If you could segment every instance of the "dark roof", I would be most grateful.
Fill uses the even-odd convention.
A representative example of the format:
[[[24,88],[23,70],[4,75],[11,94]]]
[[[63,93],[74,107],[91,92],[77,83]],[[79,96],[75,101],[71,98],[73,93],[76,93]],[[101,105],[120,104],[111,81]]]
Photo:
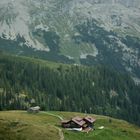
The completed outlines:
[[[83,119],[89,122],[92,123],[94,123],[96,120],[95,119],[89,116],[88,116]]]
[[[72,118],[72,121],[79,125],[79,126],[83,126],[86,122],[81,118],[77,116],[77,117]]]
[[[69,123],[71,121],[69,120],[62,120],[61,123],[66,124],[64,123]]]

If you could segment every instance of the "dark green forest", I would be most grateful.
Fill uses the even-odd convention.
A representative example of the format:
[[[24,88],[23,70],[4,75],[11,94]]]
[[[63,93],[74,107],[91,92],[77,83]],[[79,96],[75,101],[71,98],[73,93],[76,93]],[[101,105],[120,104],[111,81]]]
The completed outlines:
[[[98,66],[90,67],[74,65],[67,65],[45,61],[40,60],[31,58],[8,55],[1,52],[0,55],[0,110],[17,110],[21,109],[26,110],[28,107],[38,105],[40,106],[42,110],[50,110],[69,111],[91,113],[106,115],[114,117],[123,119],[136,124],[140,126],[140,86],[136,85],[132,79],[127,74],[118,72],[113,69],[114,68],[103,66]]]

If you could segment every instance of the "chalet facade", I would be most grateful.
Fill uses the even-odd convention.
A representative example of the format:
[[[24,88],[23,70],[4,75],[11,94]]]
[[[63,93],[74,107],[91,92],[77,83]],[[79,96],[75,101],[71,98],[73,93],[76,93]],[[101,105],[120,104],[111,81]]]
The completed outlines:
[[[61,123],[63,128],[69,128],[74,129],[74,128],[85,131],[86,130],[88,130],[89,131],[94,129],[94,124],[96,120],[93,118],[89,116],[83,118],[79,117],[75,117],[70,120],[63,120]]]

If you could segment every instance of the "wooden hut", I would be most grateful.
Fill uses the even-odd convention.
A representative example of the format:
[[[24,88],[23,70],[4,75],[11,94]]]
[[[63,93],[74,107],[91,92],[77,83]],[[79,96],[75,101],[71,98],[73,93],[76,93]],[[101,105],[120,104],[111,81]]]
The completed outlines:
[[[40,107],[38,106],[34,107],[30,107],[27,111],[29,113],[39,113],[40,109]]]
[[[94,126],[95,121],[97,120],[89,116],[86,116],[83,120],[86,122],[87,126],[93,128]]]
[[[79,116],[75,117],[69,120],[64,120],[61,122],[62,126],[62,127],[67,128],[72,128],[70,129],[77,128],[79,130],[88,130],[89,131],[93,129],[95,121],[97,121],[95,119],[89,116],[88,116],[84,118],[78,117]]]

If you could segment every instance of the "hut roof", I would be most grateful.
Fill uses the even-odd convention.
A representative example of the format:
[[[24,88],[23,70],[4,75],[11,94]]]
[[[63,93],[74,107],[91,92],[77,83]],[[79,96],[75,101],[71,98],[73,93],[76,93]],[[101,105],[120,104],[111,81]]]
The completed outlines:
[[[83,126],[86,122],[81,118],[77,116],[77,117],[72,118],[72,121],[79,125],[79,126]]]
[[[89,122],[92,123],[94,123],[96,120],[95,119],[89,116],[88,116],[83,119]]]
[[[33,111],[40,110],[40,107],[38,106],[34,107],[31,107],[30,110],[35,110]]]
[[[62,120],[61,123],[69,123],[71,121],[69,120]]]

